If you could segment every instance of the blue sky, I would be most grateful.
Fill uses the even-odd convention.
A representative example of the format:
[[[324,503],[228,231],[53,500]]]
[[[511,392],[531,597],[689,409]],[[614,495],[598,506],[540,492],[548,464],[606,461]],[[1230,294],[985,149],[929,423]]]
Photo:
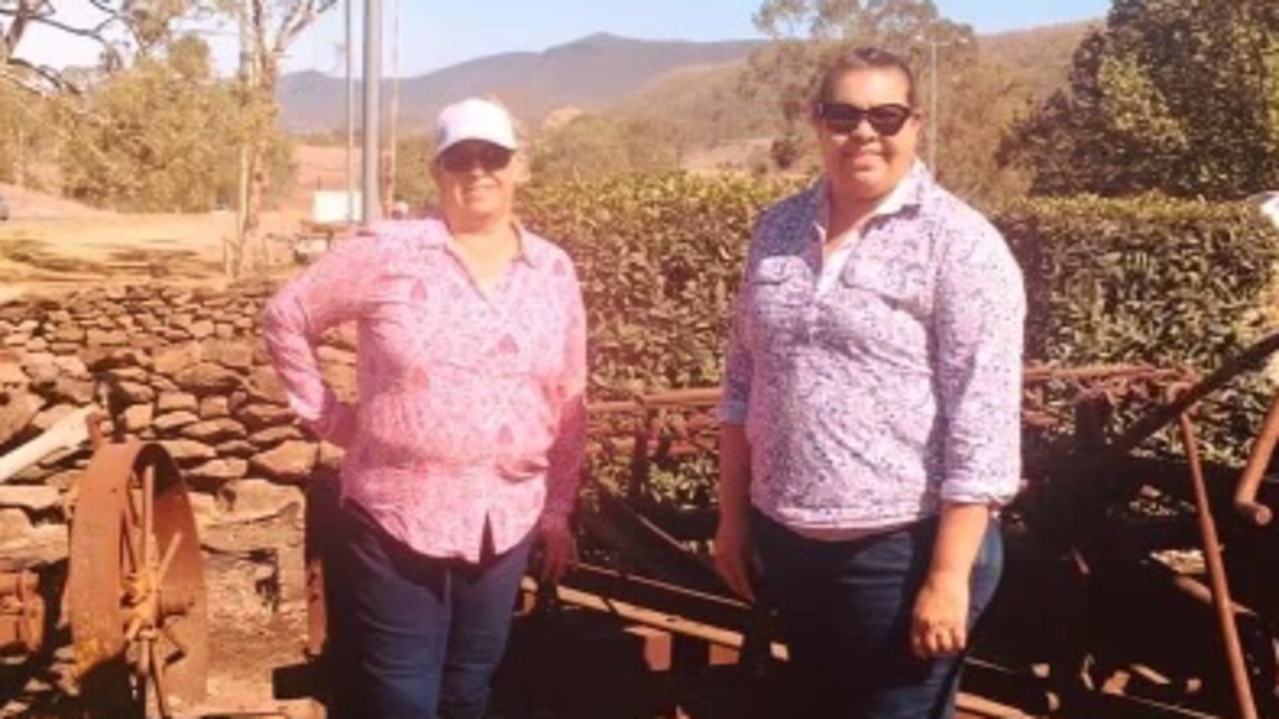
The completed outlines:
[[[717,40],[760,37],[750,19],[763,0],[400,0],[400,69],[403,76],[419,75],[469,59],[506,51],[541,50],[596,32],[651,39]],[[1105,16],[1110,0],[934,0],[945,17],[973,25],[980,34]],[[344,31],[343,2],[325,16],[294,45],[286,64],[287,71],[314,69],[340,74],[344,65],[341,54]],[[93,62],[94,46],[46,33],[30,34],[19,48],[19,55],[57,66]],[[236,55],[235,34],[230,27],[206,29],[223,69],[230,70]],[[60,0],[54,5],[83,21],[94,13],[85,0]],[[387,54],[384,68],[389,74],[392,16],[396,0],[383,0]],[[357,47],[364,2],[354,0]]]

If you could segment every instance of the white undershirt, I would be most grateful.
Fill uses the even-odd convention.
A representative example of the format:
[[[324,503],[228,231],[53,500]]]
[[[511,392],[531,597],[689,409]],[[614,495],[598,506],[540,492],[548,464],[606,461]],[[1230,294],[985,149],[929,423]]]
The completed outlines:
[[[823,259],[816,287],[816,294],[819,298],[824,295],[834,286],[852,254],[855,246],[860,237],[860,232],[856,229],[850,229],[836,239],[837,249]]]

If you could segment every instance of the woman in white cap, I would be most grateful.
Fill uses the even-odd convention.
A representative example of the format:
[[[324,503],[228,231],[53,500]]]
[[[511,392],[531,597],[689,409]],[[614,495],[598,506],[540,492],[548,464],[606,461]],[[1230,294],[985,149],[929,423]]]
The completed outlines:
[[[346,448],[341,474],[346,540],[335,563],[342,585],[335,600],[335,651],[341,660],[338,715],[374,719],[478,718],[484,715],[492,675],[505,649],[514,601],[534,540],[542,541],[542,579],[557,580],[577,553],[567,520],[575,502],[585,442],[585,327],[581,293],[574,266],[562,249],[522,227],[513,216],[516,137],[509,112],[489,99],[468,99],[446,107],[437,118],[431,172],[439,193],[439,213],[420,220],[373,224],[368,237],[340,244],[276,294],[262,315],[266,344],[295,413],[322,438]],[[322,377],[314,349],[324,330],[350,319],[358,325],[358,403],[340,402]]]

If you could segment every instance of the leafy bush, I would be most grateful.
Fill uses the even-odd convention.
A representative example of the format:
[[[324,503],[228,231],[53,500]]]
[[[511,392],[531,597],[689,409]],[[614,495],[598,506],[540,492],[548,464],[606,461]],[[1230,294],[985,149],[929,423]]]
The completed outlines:
[[[778,184],[745,178],[702,179],[677,174],[651,178],[619,179],[593,184],[569,184],[529,187],[521,201],[522,213],[530,227],[562,245],[576,261],[582,281],[590,331],[592,399],[621,399],[643,391],[718,384],[727,323],[727,309],[734,296],[752,222],[759,210],[786,190]]]

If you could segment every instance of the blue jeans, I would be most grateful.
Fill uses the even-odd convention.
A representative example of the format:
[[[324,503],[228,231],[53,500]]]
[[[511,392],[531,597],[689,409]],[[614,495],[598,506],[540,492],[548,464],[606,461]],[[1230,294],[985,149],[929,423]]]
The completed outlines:
[[[331,620],[334,692],[333,708],[340,719],[433,719],[479,719],[485,715],[492,677],[505,651],[519,583],[527,567],[532,535],[502,554],[494,554],[486,532],[484,553],[479,564],[423,556],[392,538],[358,506],[350,505],[343,510],[346,539],[335,551],[339,585],[332,588],[335,615]]]
[[[836,719],[945,719],[952,718],[962,658],[921,660],[911,653],[909,634],[914,601],[929,566],[937,527],[937,519],[925,520],[897,530],[852,541],[830,542],[804,538],[757,512],[754,535],[763,566],[762,597],[776,607],[789,653],[786,684],[791,706],[802,707],[794,716],[821,716]],[[969,631],[991,600],[1003,569],[1002,542],[997,523],[992,521],[972,569]]]

